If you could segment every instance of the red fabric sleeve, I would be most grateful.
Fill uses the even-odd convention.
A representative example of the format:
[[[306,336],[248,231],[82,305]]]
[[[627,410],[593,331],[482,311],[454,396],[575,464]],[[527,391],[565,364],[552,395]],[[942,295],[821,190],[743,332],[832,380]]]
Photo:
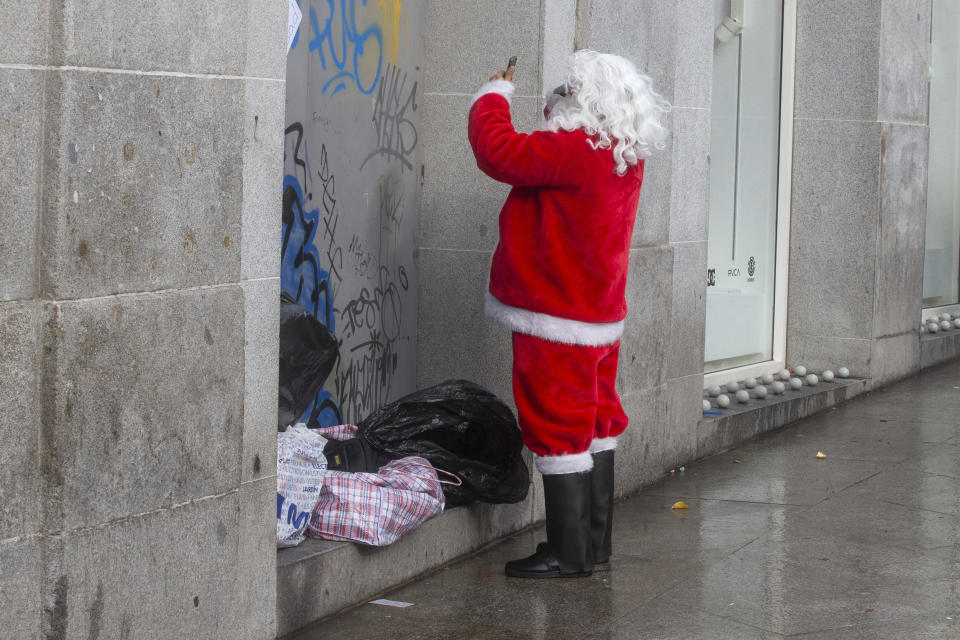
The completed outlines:
[[[552,132],[542,131],[526,134],[516,132],[512,123],[508,100],[499,94],[491,93],[482,96],[474,103],[469,116],[468,136],[480,170],[495,180],[516,186],[560,186],[569,185],[575,181],[563,139],[564,135]]]

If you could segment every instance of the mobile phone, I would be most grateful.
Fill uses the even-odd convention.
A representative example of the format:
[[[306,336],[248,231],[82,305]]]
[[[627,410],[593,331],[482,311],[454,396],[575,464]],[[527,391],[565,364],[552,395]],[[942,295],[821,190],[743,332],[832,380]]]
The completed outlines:
[[[513,55],[515,56],[510,57],[506,69],[507,70],[512,66],[516,66],[517,58],[517,56]]]

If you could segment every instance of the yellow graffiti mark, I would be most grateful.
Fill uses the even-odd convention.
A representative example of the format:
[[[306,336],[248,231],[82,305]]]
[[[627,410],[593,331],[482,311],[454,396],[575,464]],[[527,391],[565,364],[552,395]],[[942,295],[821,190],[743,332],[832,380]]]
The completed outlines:
[[[401,17],[403,13],[403,0],[383,0],[379,0],[379,7],[380,13],[384,18],[383,25],[392,24],[392,28],[387,35],[388,41],[385,45],[386,52],[389,60],[395,66],[399,64],[399,50],[401,38],[400,31]]]
[[[400,21],[402,10],[403,0],[393,0],[393,33],[392,52],[393,62],[396,66],[398,63],[398,58],[400,38]]]

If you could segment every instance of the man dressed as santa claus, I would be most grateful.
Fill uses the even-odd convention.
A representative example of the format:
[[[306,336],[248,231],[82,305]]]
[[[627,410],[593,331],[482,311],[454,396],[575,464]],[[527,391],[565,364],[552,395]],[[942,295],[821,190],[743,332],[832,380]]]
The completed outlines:
[[[513,186],[499,216],[499,242],[492,260],[486,312],[513,331],[513,391],[524,443],[535,454],[545,493],[547,538],[530,557],[506,563],[507,576],[530,578],[579,577],[610,566],[615,447],[628,422],[615,387],[620,339],[627,310],[625,296],[630,244],[646,156],[665,147],[667,131],[661,121],[671,106],[652,90],[651,80],[623,57],[580,50],[571,56],[569,77],[547,97],[545,129],[529,134],[515,132],[510,115],[514,67],[495,75],[476,94],[469,115],[469,138],[479,169],[494,179]]]

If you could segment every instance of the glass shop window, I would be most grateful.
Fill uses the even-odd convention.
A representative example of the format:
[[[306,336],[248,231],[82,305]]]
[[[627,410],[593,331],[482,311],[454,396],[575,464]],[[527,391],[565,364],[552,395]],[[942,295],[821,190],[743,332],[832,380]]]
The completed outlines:
[[[743,375],[753,375],[782,366],[785,348],[786,300],[786,269],[792,117],[793,66],[796,1],[774,2],[767,0],[715,0],[716,36],[714,40],[712,127],[710,155],[710,201],[705,344],[705,374],[746,366]]]
[[[932,12],[929,111],[929,162],[923,286],[923,307],[928,310],[923,316],[930,315],[929,309],[956,305],[960,300],[960,203],[960,36],[960,3],[955,0],[934,0]]]

